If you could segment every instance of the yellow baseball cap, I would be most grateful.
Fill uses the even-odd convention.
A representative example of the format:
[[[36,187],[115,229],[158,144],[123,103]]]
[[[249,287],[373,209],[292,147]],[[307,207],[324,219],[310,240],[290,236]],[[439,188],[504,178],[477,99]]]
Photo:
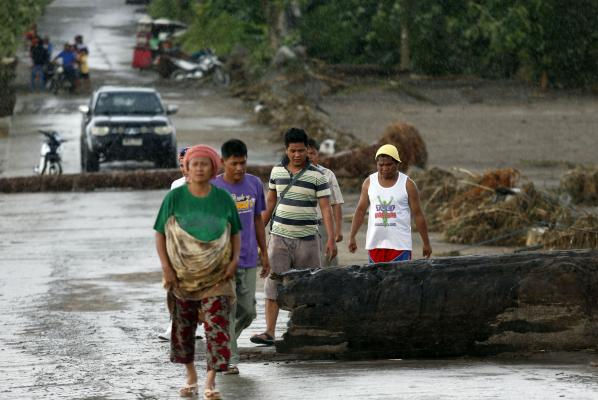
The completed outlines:
[[[375,158],[376,159],[381,155],[385,155],[389,156],[394,159],[398,162],[401,162],[397,148],[393,145],[389,144],[385,144],[378,149],[376,153]]]

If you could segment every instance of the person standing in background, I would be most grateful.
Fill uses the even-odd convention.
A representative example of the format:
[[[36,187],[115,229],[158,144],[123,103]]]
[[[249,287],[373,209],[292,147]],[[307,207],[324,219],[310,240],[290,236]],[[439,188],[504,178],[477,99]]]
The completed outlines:
[[[43,40],[44,46],[46,49],[47,50],[49,59],[52,59],[53,49],[53,45],[50,40],[50,36],[46,35]]]
[[[257,316],[255,295],[256,291],[258,250],[262,266],[260,275],[263,279],[268,276],[270,270],[266,243],[265,228],[261,213],[265,208],[264,186],[259,177],[246,173],[247,167],[247,147],[243,141],[236,139],[230,139],[221,146],[221,155],[225,173],[217,176],[212,182],[213,185],[229,192],[235,201],[243,229],[241,233],[241,250],[238,268],[235,276],[237,301],[231,308],[230,322],[231,348],[231,356],[229,368],[224,374],[239,374],[238,365],[240,358],[237,344],[237,340],[242,332],[248,327]]]
[[[91,89],[88,60],[88,51],[86,47],[77,53],[77,60],[79,67],[79,75],[81,83],[81,88],[87,91]]]
[[[48,53],[41,40],[38,37],[35,41],[35,45],[32,47],[30,52],[32,61],[31,81],[30,85],[33,92],[38,86],[40,91],[45,88],[45,76],[44,71],[45,67],[49,61]],[[35,84],[39,81],[39,85]]]
[[[311,137],[308,141],[308,148],[307,152],[309,159],[313,165],[321,169],[328,180],[331,193],[330,200],[333,215],[335,243],[339,243],[343,240],[342,227],[342,207],[344,200],[336,177],[333,171],[319,164],[319,144]],[[322,223],[321,210],[317,207],[319,222],[318,228],[321,241],[321,250],[325,249],[328,237]],[[322,267],[333,266],[338,265],[338,256],[330,260],[325,256],[324,251],[321,251]]]
[[[179,166],[182,176],[181,178],[177,179],[171,183],[171,190],[175,189],[185,184],[187,180],[187,174],[184,167],[184,158],[187,151],[190,147],[185,147],[180,150],[178,158]],[[170,321],[164,333],[158,335],[158,338],[165,341],[169,341],[171,338],[172,324]],[[170,317],[172,320],[173,304],[173,300],[170,296],[170,291],[167,295],[167,305],[169,312]],[[196,338],[201,338],[201,336],[196,335]]]

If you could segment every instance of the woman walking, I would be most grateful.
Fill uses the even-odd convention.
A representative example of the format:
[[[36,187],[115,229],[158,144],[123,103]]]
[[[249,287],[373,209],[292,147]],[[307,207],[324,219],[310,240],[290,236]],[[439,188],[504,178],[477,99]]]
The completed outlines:
[[[204,393],[204,399],[213,400],[222,398],[215,387],[216,371],[227,371],[230,355],[228,325],[229,307],[235,299],[234,279],[240,252],[240,234],[241,224],[234,201],[227,192],[214,186],[210,182],[219,169],[220,157],[210,146],[198,145],[188,149],[183,161],[188,174],[187,184],[170,191],[164,199],[154,225],[157,251],[162,265],[164,286],[169,292],[173,307],[170,361],[185,364],[187,377],[186,385],[178,391],[182,397],[191,397],[198,393],[197,374],[194,363],[195,333],[198,322],[203,321],[206,340],[207,369]]]

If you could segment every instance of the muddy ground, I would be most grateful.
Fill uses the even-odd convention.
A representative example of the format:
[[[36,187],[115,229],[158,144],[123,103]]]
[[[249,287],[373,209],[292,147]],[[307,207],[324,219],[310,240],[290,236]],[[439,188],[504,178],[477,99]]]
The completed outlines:
[[[157,209],[166,191],[102,191],[87,193],[47,193],[0,195],[0,218],[3,228],[0,232],[0,341],[0,399],[153,399],[178,398],[176,391],[183,383],[183,368],[168,361],[169,345],[157,338],[168,322],[151,227]],[[598,390],[598,369],[591,364],[597,357],[591,353],[545,355],[541,353],[486,359],[412,360],[384,360],[364,362],[325,361],[315,362],[298,361],[293,357],[281,358],[250,344],[249,336],[264,329],[263,294],[260,286],[257,293],[259,318],[239,338],[243,357],[250,359],[240,364],[241,376],[218,376],[218,384],[226,399],[364,399],[521,399],[561,399],[592,400]],[[196,359],[202,376],[204,342],[197,343]],[[282,313],[277,332],[284,332],[287,316]]]
[[[408,88],[407,92],[417,95],[418,100],[399,88],[394,80],[353,80],[354,86],[323,99],[320,106],[329,113],[331,123],[369,142],[375,142],[388,124],[398,120],[409,123],[418,128],[426,143],[429,154],[429,166],[465,168],[475,172],[504,167],[514,167],[540,187],[555,187],[568,166],[578,164],[596,164],[598,148],[598,97],[574,91],[558,91],[542,92],[534,87],[518,82],[494,82],[470,80],[436,80],[405,78],[402,84]]]

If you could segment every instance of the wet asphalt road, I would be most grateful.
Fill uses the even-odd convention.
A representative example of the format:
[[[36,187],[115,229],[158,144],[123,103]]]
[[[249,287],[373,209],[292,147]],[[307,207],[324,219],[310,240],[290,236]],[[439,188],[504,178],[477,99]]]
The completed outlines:
[[[82,1],[56,0],[47,9],[46,13],[38,22],[38,30],[43,35],[49,35],[54,45],[54,57],[60,51],[65,41],[72,41],[76,34],[82,34],[90,52],[89,61],[92,86],[96,88],[102,85],[149,86],[158,89],[165,103],[179,105],[179,111],[172,119],[177,131],[177,146],[181,147],[201,143],[219,148],[224,141],[231,138],[240,138],[249,144],[249,161],[254,164],[272,163],[281,158],[282,143],[272,143],[273,132],[267,127],[255,123],[249,107],[209,82],[203,84],[188,81],[178,84],[160,78],[155,72],[134,70],[131,65],[135,40],[136,22],[143,14],[138,6],[125,6],[123,0]],[[38,129],[58,130],[67,141],[63,146],[63,167],[65,173],[80,173],[80,157],[79,142],[82,118],[78,110],[79,105],[87,104],[90,94],[86,93],[52,95],[51,93],[32,93],[28,91],[30,63],[23,47],[17,84],[20,91],[12,120],[11,132],[9,138],[0,138],[0,176],[19,176],[30,175],[39,159],[41,136],[37,133]],[[114,162],[100,165],[102,170],[121,169],[153,168],[153,162]]]
[[[168,361],[169,345],[156,339],[167,322],[158,258],[155,254],[151,225],[165,191],[104,191],[87,193],[0,194],[0,399],[153,399],[178,398],[177,391],[183,381],[183,368]],[[491,360],[391,360],[371,362],[247,362],[240,365],[241,376],[218,376],[218,385],[226,399],[563,399],[598,399],[598,370],[583,359],[540,363]],[[226,136],[247,135],[255,144],[249,157],[266,162],[276,159],[276,146],[267,143],[265,138],[271,133],[251,122],[251,117],[240,103],[209,87],[191,91],[158,82],[153,75],[130,70],[129,65],[132,48],[132,22],[139,17],[134,7],[124,7],[121,0],[98,1],[54,1],[39,25],[55,39],[69,39],[80,31],[86,36],[91,52],[92,73],[113,83],[158,84],[167,101],[182,105],[176,120],[180,145],[201,141],[217,144]],[[0,138],[0,169],[3,176],[30,175],[40,145],[35,127],[59,127],[71,141],[65,144],[65,172],[79,172],[78,146],[79,118],[76,109],[86,96],[56,97],[44,94],[21,94],[10,138]],[[250,334],[264,329],[262,293],[258,291],[258,318],[239,341],[248,352]],[[198,342],[197,361],[201,375],[203,342]],[[116,165],[104,168],[135,168],[140,165]],[[284,329],[286,315],[279,319],[279,333]]]
[[[183,381],[183,368],[168,362],[169,345],[156,339],[167,323],[158,261],[154,248],[151,226],[164,191],[107,191],[88,193],[49,193],[1,195],[0,200],[0,254],[0,367],[0,399],[151,399],[178,398],[176,391]],[[598,371],[585,360],[539,363],[491,360],[391,360],[371,362],[245,362],[240,365],[241,376],[218,376],[218,386],[228,399],[468,399],[598,399]],[[248,335],[264,328],[262,293],[258,292],[259,317],[239,341],[244,353],[249,347]],[[199,341],[197,363],[202,374],[204,344]],[[286,318],[283,314],[279,324],[279,332],[283,331]]]

